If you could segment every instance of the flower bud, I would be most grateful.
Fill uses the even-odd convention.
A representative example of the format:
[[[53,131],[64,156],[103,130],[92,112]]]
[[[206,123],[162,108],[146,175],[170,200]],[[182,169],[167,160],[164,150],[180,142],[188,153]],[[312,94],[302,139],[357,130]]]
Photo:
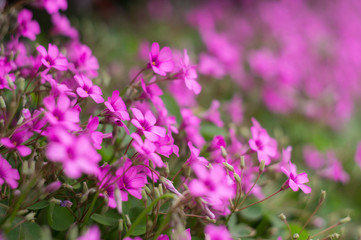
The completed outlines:
[[[234,167],[226,162],[223,163],[223,164],[229,171],[234,172]]]
[[[35,218],[36,213],[35,212],[31,212],[25,216],[26,220],[29,221],[36,219]]]
[[[143,188],[141,192],[142,198],[142,199],[146,201],[148,198],[148,197],[145,190]]]
[[[122,214],[122,200],[121,193],[119,188],[116,188],[114,192],[114,195],[116,203],[116,207],[119,214]]]
[[[260,163],[259,167],[259,171],[261,174],[264,170],[265,166],[265,162],[263,159]]]
[[[237,182],[241,184],[241,180],[240,176],[236,173],[234,173],[234,177]]]
[[[170,172],[169,165],[167,161],[166,164],[165,162],[166,166],[165,170],[166,176],[168,176]]]
[[[326,191],[325,190],[321,190],[320,203],[322,203],[325,199],[326,195]]]
[[[334,233],[330,235],[326,238],[328,239],[335,240],[333,239],[337,240],[335,239],[340,239],[341,235],[337,233]]]
[[[246,157],[242,156],[240,158],[240,166],[242,170],[245,168],[245,158]]]
[[[68,207],[66,208],[70,207],[69,208],[74,204],[72,202],[68,200],[63,200],[65,201],[61,201],[59,205],[62,207]]]
[[[131,225],[131,221],[128,214],[126,214],[125,217],[127,226],[130,227]]]
[[[292,237],[293,239],[294,240],[300,239],[298,238],[300,237],[298,233],[296,233],[292,235],[294,236]]]
[[[144,188],[147,194],[151,195],[151,191],[148,186],[145,186]]]
[[[82,183],[83,187],[83,192],[87,192],[88,191],[88,187],[86,182],[84,182]]]
[[[19,210],[17,213],[17,215],[23,215],[29,212],[27,209],[22,209],[23,210]]]
[[[73,190],[73,187],[70,185],[66,183],[63,183],[62,186],[63,187],[70,190]]]
[[[285,221],[287,219],[285,215],[282,213],[279,215],[280,220]]]
[[[6,109],[6,104],[2,96],[0,96],[0,106],[2,109]]]
[[[21,115],[18,121],[17,120],[17,125],[21,125],[23,123],[24,119],[23,115],[22,117]]]
[[[19,82],[17,86],[18,86],[21,91],[24,91],[25,87],[25,79],[23,77],[19,77],[21,78],[18,78],[18,82]]]
[[[14,89],[15,87],[14,83],[13,82],[9,75],[5,75],[7,76],[5,77],[9,86],[10,89]]]
[[[54,182],[53,182],[50,184],[46,186],[45,191],[45,192],[50,193],[57,191],[61,186],[61,182],[60,181],[56,181]]]
[[[77,225],[72,225],[72,226],[69,230],[68,235],[70,240],[74,240],[77,239],[79,232]]]
[[[118,225],[118,229],[121,233],[123,230],[123,226],[124,222],[123,219],[119,219]]]
[[[225,158],[227,158],[227,154],[228,156],[226,149],[222,146],[220,146],[222,156]]]
[[[58,205],[60,205],[61,201],[61,200],[54,198],[53,197],[50,201],[50,203],[54,203]]]
[[[162,184],[159,184],[158,187],[159,191],[161,196],[164,195]]]
[[[351,220],[352,219],[348,216],[344,218],[339,221],[340,224],[344,224],[350,222]]]
[[[161,196],[158,188],[154,188],[155,198],[159,198]]]

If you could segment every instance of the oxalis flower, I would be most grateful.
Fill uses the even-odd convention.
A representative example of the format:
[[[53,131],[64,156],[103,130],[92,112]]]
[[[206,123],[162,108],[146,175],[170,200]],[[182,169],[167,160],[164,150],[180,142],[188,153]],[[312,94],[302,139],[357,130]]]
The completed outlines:
[[[166,72],[170,72],[174,69],[174,64],[171,50],[169,47],[165,47],[160,50],[160,48],[159,44],[155,42],[155,43],[152,44],[151,52],[149,54],[149,61],[148,68],[152,68],[155,73],[165,77],[166,73]]]
[[[20,178],[19,174],[17,169],[11,167],[11,166],[7,161],[6,159],[2,158],[1,154],[0,156],[0,185],[2,185],[5,183],[9,185],[10,187],[10,188],[14,189],[18,187],[18,182],[17,182]]]
[[[44,47],[40,45],[37,47],[37,51],[41,54],[42,58],[41,59],[42,64],[49,70],[50,68],[54,68],[60,71],[64,71],[67,70],[68,66],[68,62],[64,55],[61,54],[57,46],[49,43],[48,46],[48,52]]]
[[[312,189],[304,184],[305,183],[309,182],[309,180],[306,172],[299,174],[296,173],[296,167],[290,160],[289,162],[289,166],[290,170],[288,171],[285,167],[281,167],[281,171],[288,176],[289,179],[286,181],[285,186],[290,188],[295,192],[296,192],[300,189],[306,194],[307,194],[311,193]]]

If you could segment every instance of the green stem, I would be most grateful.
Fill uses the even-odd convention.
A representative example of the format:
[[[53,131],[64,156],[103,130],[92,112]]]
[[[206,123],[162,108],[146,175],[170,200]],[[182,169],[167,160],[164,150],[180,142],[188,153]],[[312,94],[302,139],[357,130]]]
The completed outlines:
[[[86,213],[82,226],[83,228],[86,225],[89,219],[89,218],[91,215],[97,199],[98,199],[99,193],[99,189],[95,194],[95,195],[87,212]]]
[[[239,209],[236,209],[235,212],[241,211],[252,206],[262,202],[274,196],[285,189],[282,188],[280,189],[276,192],[269,196],[263,199],[251,204]]]
[[[168,198],[176,198],[176,195],[175,195],[171,193],[167,193],[157,198],[145,209],[144,209],[131,226],[129,230],[127,232],[125,236],[125,237],[129,237],[132,232],[136,227],[143,219],[145,216],[146,218],[147,213],[151,211],[154,205],[156,205],[160,200]]]

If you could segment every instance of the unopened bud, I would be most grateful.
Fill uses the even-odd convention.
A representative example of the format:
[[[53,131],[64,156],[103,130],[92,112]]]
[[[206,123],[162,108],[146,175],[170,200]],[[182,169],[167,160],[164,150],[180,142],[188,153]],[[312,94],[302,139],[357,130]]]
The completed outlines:
[[[320,203],[324,201],[326,197],[326,191],[325,190],[321,190]]]
[[[6,104],[2,96],[0,96],[0,106],[2,109],[6,109]]]
[[[29,212],[27,209],[22,209],[23,210],[19,210],[17,213],[17,215],[23,215]]]
[[[241,169],[244,169],[245,167],[245,158],[246,157],[242,156],[240,158],[240,165]]]
[[[344,218],[339,221],[340,224],[344,224],[350,222],[351,220],[352,219],[348,216]]]
[[[131,222],[128,214],[126,214],[125,217],[126,223],[129,228],[131,226]]]
[[[334,234],[329,235],[327,239],[335,240],[340,239],[340,237],[341,235],[337,233],[332,233]]]
[[[69,238],[70,240],[74,240],[77,239],[79,232],[77,225],[73,224],[68,233],[69,234]]]
[[[146,201],[148,198],[145,190],[144,189],[141,191],[142,199]]]
[[[292,237],[293,239],[294,240],[300,239],[298,238],[300,237],[298,233],[296,233],[292,235],[294,236]]]
[[[155,198],[159,198],[161,196],[158,188],[154,188]]]
[[[57,204],[55,205],[60,205],[61,201],[61,200],[54,198],[53,198],[49,201],[52,203]]]
[[[118,226],[119,233],[120,232],[124,231],[123,230],[123,226],[124,222],[123,219],[119,219]]]
[[[234,172],[234,167],[226,162],[223,163],[223,164],[229,171]]]
[[[161,196],[164,195],[162,184],[159,184],[158,187],[159,191]]]
[[[241,183],[241,179],[239,175],[236,173],[234,173],[234,177],[237,182],[240,183]]]
[[[73,187],[70,185],[66,183],[63,183],[62,186],[63,187],[70,190],[73,190]]]
[[[7,81],[8,85],[10,89],[14,89],[15,87],[15,86],[12,80],[9,75],[5,75],[7,76],[5,77]]]
[[[82,195],[80,201],[82,203],[83,203],[88,199],[89,191],[88,191]]]
[[[29,166],[28,161],[24,161],[22,165],[22,172],[24,175],[28,175],[29,173]]]
[[[263,159],[260,163],[259,167],[259,171],[261,174],[264,170],[265,166],[265,162]]]
[[[219,147],[221,148],[221,153],[224,158],[227,158],[227,154],[228,155],[226,150],[223,146]]]
[[[25,216],[26,220],[29,221],[36,219],[35,218],[36,213],[35,212],[31,212]]]
[[[151,195],[151,189],[150,191],[149,187],[145,186],[144,188],[147,194],[150,195]]]
[[[170,172],[169,165],[167,161],[166,164],[165,162],[166,166],[165,170],[166,176],[168,176]]]
[[[17,120],[17,125],[21,125],[23,123],[24,119],[23,115],[22,117],[21,115],[18,121]]]
[[[87,192],[88,191],[88,187],[86,182],[84,182],[82,183],[83,187],[83,192]]]
[[[121,193],[119,188],[116,188],[114,194],[115,199],[116,203],[116,207],[119,214],[122,214],[122,200]]]
[[[18,78],[18,82],[19,82],[17,86],[18,86],[21,91],[24,91],[25,87],[25,79],[23,77],[19,77],[21,78]]]
[[[207,215],[205,219],[210,222],[215,224],[216,223],[216,219],[212,219],[209,217]]]
[[[285,221],[287,219],[285,215],[282,213],[279,215],[280,220]]]

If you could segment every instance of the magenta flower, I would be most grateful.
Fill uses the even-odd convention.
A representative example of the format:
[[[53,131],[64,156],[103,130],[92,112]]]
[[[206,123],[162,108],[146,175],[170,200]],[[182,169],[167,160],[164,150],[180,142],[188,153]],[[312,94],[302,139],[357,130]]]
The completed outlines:
[[[341,163],[336,157],[335,153],[333,151],[329,150],[327,153],[327,162],[326,167],[318,172],[320,176],[324,177],[325,178],[330,179],[334,181],[338,181],[344,183],[348,182],[349,178],[349,175],[345,172]]]
[[[49,14],[52,14],[57,13],[60,9],[62,10],[66,10],[68,6],[67,4],[67,0],[37,0],[39,5],[44,7]]]
[[[29,147],[22,145],[25,141],[29,139],[33,134],[26,129],[24,129],[18,128],[13,135],[8,138],[5,137],[0,139],[0,143],[9,149],[16,150],[18,151],[20,155],[24,157],[30,155],[30,154],[32,151]]]
[[[251,127],[252,139],[249,140],[249,145],[252,150],[256,152],[257,152],[259,162],[264,161],[266,165],[269,165],[271,161],[271,158],[276,158],[278,154],[277,147],[277,141],[269,136],[266,130],[262,128],[260,124],[253,118],[252,120],[253,122],[253,126]]]
[[[126,105],[125,104],[122,99],[119,95],[119,91],[118,90],[114,90],[112,94],[112,97],[108,97],[108,101],[104,102],[104,103],[107,108],[107,110],[115,115],[121,120],[130,120],[129,114],[128,114]]]
[[[172,71],[174,67],[174,63],[171,50],[169,47],[165,47],[160,50],[159,44],[155,42],[152,45],[151,53],[150,51],[149,56],[149,61],[148,68],[152,68],[155,73],[165,77],[166,73],[166,72],[170,72]]]
[[[101,95],[102,95],[102,92],[99,86],[93,85],[92,81],[88,78],[82,74],[78,75],[75,75],[74,78],[77,82],[79,85],[79,86],[76,90],[77,94],[82,98],[86,98],[90,96],[96,103],[100,103],[104,102],[104,100]]]
[[[207,203],[211,205],[215,205],[228,206],[229,202],[235,195],[235,190],[233,186],[233,182],[227,174],[223,166],[224,165],[217,164],[213,165],[213,167],[209,169],[201,164],[192,164],[192,168],[195,173],[197,178],[190,181],[189,186],[189,190],[191,194],[195,197],[202,197]]]
[[[112,135],[112,133],[107,133],[105,134],[99,131],[96,131],[98,127],[99,123],[99,118],[90,116],[88,122],[85,132],[88,132],[90,135],[95,149],[99,149],[103,148],[101,146],[103,139],[104,138],[110,138]]]
[[[189,141],[188,144],[188,146],[190,150],[190,156],[187,160],[186,163],[190,165],[197,164],[203,164],[201,165],[207,166],[209,163],[207,159],[199,156],[200,154],[200,150],[193,146],[192,142]]]
[[[231,240],[233,239],[227,228],[223,225],[217,226],[212,224],[208,224],[205,228],[205,239],[208,240]]]
[[[117,178],[121,177],[117,183],[121,192],[122,201],[128,201],[128,193],[138,199],[142,198],[141,192],[143,187],[148,183],[146,175],[142,171],[142,166],[132,166],[132,162],[129,158],[122,167],[118,169],[116,173]]]
[[[212,100],[211,106],[210,107],[208,111],[204,113],[204,119],[205,119],[213,123],[217,126],[219,127],[223,127],[224,124],[221,118],[221,115],[219,111],[220,103],[218,100]]]
[[[304,159],[308,167],[314,170],[318,170],[322,168],[325,164],[325,160],[323,156],[318,150],[311,146],[305,146],[303,149],[303,151]]]
[[[87,46],[76,41],[73,41],[67,48],[67,56],[69,60],[69,71],[70,69],[73,73],[77,73],[79,74],[81,73],[90,78],[93,78],[98,76],[98,74],[99,64],[97,59],[92,53],[91,49]]]
[[[160,167],[164,167],[165,165],[160,156],[156,153],[155,154],[156,148],[155,144],[147,139],[146,139],[143,141],[141,137],[136,133],[132,133],[131,136],[133,139],[134,140],[132,144],[136,151],[138,151],[139,154],[147,159],[150,159],[156,166]]]
[[[199,148],[200,148],[205,144],[205,140],[204,139],[200,133],[200,125],[201,121],[198,117],[193,114],[192,110],[184,108],[185,109],[181,109],[182,120],[183,120],[181,128],[183,128],[186,133],[186,137],[187,141],[190,141]]]
[[[75,136],[69,133],[65,130],[60,128],[53,128],[49,130],[50,141],[46,149],[46,155],[49,160],[54,162],[58,162],[62,163],[64,168],[64,172],[68,177],[76,179],[80,177],[82,173],[91,174],[97,174],[99,170],[98,164],[101,159],[101,157],[94,148],[92,144],[91,140],[86,134]]]
[[[98,227],[99,226],[94,225],[90,227],[85,234],[84,234],[80,237],[77,238],[77,240],[100,240],[101,238],[101,233]]]
[[[78,39],[78,32],[75,28],[71,26],[69,19],[64,15],[58,14],[60,13],[56,13],[51,16],[52,22],[54,26],[52,30],[52,32],[53,34],[62,35],[66,36],[72,39]]]
[[[131,108],[131,112],[132,111],[135,118],[132,119],[131,122],[138,130],[138,133],[143,134],[149,140],[153,142],[155,142],[161,137],[165,137],[166,135],[166,129],[162,127],[158,126],[155,126],[156,120],[155,116],[154,116],[150,110],[147,111],[144,116],[141,111],[136,108]]]
[[[21,35],[28,38],[33,41],[36,39],[36,34],[37,36],[40,32],[40,27],[37,21],[33,20],[32,19],[32,12],[26,9],[24,9],[19,12],[17,22],[18,20],[18,30],[20,34]]]
[[[41,61],[42,63],[47,69],[54,68],[60,71],[64,71],[67,70],[68,66],[68,62],[66,58],[59,51],[57,46],[49,43],[48,46],[48,52],[43,46],[39,45],[36,50],[41,54],[42,58]]]
[[[305,183],[309,182],[309,180],[307,174],[307,173],[296,174],[296,167],[290,160],[289,162],[289,172],[285,167],[281,167],[281,171],[289,178],[286,182],[285,184],[286,186],[291,188],[294,192],[296,192],[300,189],[306,194],[307,194],[311,193],[312,189],[304,184]]]
[[[14,189],[18,187],[18,182],[17,182],[20,178],[20,176],[17,169],[16,168],[12,168],[11,166],[6,159],[2,158],[1,154],[0,156],[0,185],[2,185],[5,183],[9,185],[10,187],[10,188]]]
[[[202,88],[201,86],[196,80],[198,76],[196,70],[196,66],[190,64],[189,55],[188,57],[187,51],[188,50],[184,49],[184,58],[180,60],[181,74],[181,75],[185,82],[186,87],[190,90],[194,92],[195,94],[199,94],[200,93]]]
[[[72,130],[78,130],[79,128],[79,111],[76,110],[72,108],[70,108],[70,101],[68,97],[64,95],[62,95],[58,97],[57,102],[53,96],[49,96],[45,98],[44,98],[43,102],[47,111],[45,115],[46,118],[51,125],[54,125],[61,126],[67,129]]]

